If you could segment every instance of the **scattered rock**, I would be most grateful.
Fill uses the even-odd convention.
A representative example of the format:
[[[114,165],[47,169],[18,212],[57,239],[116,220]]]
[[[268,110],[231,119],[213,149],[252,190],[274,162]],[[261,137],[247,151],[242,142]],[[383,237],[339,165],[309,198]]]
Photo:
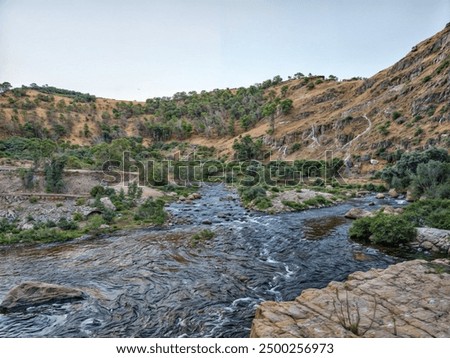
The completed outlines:
[[[184,201],[186,200],[186,197],[182,196],[179,196],[178,200],[183,202]]]
[[[371,202],[367,205],[370,206],[374,206],[375,204],[375,202]]]
[[[359,208],[352,208],[344,215],[346,218],[353,219],[358,219],[360,218],[373,216],[373,213],[367,210],[366,210]]]
[[[99,226],[99,229],[106,229],[110,228],[110,226],[106,224],[103,224]]]
[[[413,194],[409,191],[407,191],[406,197],[406,201],[411,202],[415,201],[415,198]]]
[[[397,191],[393,188],[389,190],[388,195],[393,198],[398,198],[399,194],[398,195]]]
[[[383,193],[379,193],[376,195],[376,199],[385,199],[385,195]]]
[[[203,219],[202,224],[207,225],[211,225],[212,223],[212,221],[207,219],[205,220],[204,221]]]
[[[370,164],[372,165],[376,165],[380,162],[379,161],[374,159],[370,159]]]
[[[21,230],[30,230],[34,228],[34,224],[30,222],[28,222],[24,223],[24,224],[20,226]]]
[[[416,338],[423,337],[448,337],[450,324],[450,300],[450,260],[436,260],[429,262],[422,260],[412,260],[393,265],[383,270],[372,269],[367,272],[356,272],[348,276],[347,282],[332,282],[324,289],[305,289],[295,301],[285,302],[265,301],[257,308],[250,335],[255,338],[261,337],[282,338],[304,338],[381,337],[387,338],[402,337]]]
[[[51,284],[40,282],[25,282],[9,291],[0,306],[0,312],[6,313],[24,310],[30,307],[45,304],[61,303],[71,301],[84,299],[87,296],[80,290],[59,285]]]
[[[116,207],[115,206],[112,202],[109,197],[104,197],[100,199],[100,201],[105,208],[109,210],[116,211]]]

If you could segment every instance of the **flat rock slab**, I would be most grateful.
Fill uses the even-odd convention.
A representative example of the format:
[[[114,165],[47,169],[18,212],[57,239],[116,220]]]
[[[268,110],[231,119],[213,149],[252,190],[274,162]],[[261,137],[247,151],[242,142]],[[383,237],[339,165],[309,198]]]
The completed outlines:
[[[81,290],[58,285],[39,282],[24,282],[19,285],[8,292],[0,306],[0,312],[5,313],[19,311],[35,306],[45,304],[62,303],[70,301],[86,299],[85,293]]]
[[[409,261],[390,266],[383,270],[373,269],[367,272],[356,272],[350,275],[346,282],[332,282],[324,289],[305,289],[295,301],[285,302],[264,302],[258,307],[252,326],[251,337],[322,338],[359,337],[450,337],[450,260],[441,259],[430,262],[423,260]]]

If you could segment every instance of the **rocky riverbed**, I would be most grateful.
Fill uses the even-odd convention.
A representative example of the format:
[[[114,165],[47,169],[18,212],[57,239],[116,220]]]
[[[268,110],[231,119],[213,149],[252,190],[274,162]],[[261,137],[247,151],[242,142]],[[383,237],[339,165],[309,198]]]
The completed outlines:
[[[168,227],[123,231],[97,238],[77,240],[64,243],[0,248],[0,301],[6,299],[10,290],[28,281],[61,286],[83,292],[83,300],[42,301],[31,303],[27,308],[0,315],[0,337],[248,337],[257,305],[267,301],[293,300],[304,289],[325,287],[330,281],[341,281],[353,272],[386,267],[399,259],[348,240],[347,234],[351,221],[344,218],[344,214],[353,207],[367,208],[373,197],[355,199],[336,206],[299,212],[270,215],[248,211],[241,206],[237,194],[221,185],[205,185],[201,191],[201,198],[188,203],[182,201],[173,203],[166,209],[178,220]],[[215,237],[193,244],[193,236],[201,230],[210,230]]]

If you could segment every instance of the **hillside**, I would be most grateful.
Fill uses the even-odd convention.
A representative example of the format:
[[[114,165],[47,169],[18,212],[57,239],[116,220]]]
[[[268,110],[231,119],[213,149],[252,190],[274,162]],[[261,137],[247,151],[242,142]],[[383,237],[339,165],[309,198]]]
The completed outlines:
[[[272,157],[289,160],[300,158],[320,158],[326,150],[332,150],[335,156],[357,163],[372,158],[387,160],[398,150],[405,151],[424,148],[433,145],[450,148],[450,24],[442,31],[417,45],[401,61],[369,78],[337,81],[334,77],[296,75],[287,82],[278,77],[248,88],[231,89],[202,92],[177,93],[171,98],[156,98],[141,102],[130,102],[99,98],[88,95],[80,96],[34,85],[6,91],[0,96],[0,140],[14,136],[47,139],[81,145],[93,145],[125,137],[141,137],[144,144],[172,141],[215,147],[219,155],[232,156],[232,143],[238,137],[245,134],[262,139],[267,149],[272,151]]]

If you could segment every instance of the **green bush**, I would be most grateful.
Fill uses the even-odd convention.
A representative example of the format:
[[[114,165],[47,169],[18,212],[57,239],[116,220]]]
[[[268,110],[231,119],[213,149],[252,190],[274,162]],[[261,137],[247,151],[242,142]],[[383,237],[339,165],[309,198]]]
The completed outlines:
[[[450,200],[446,199],[429,199],[425,200],[421,200],[413,203],[407,206],[403,215],[406,220],[410,221],[414,225],[419,227],[424,226],[447,230],[450,230]]]
[[[253,202],[257,209],[262,210],[268,209],[268,208],[272,206],[272,203],[270,199],[266,197],[258,197]]]
[[[315,207],[324,205],[328,205],[332,202],[329,200],[321,195],[316,195],[315,197],[308,199],[303,202],[304,205],[309,206],[313,206]]]
[[[349,233],[350,238],[359,241],[369,243],[369,239],[371,235],[370,225],[373,219],[369,217],[366,217],[355,220],[350,228]]]
[[[152,198],[148,198],[143,204],[139,206],[134,217],[135,220],[160,225],[164,223],[167,218],[167,214],[164,209],[165,202],[160,199],[153,200]]]
[[[307,207],[306,205],[301,202],[299,202],[283,200],[282,203],[282,204],[291,208],[296,211],[301,211],[306,209]]]
[[[372,218],[362,218],[355,221],[350,229],[349,233],[351,238],[356,240],[384,246],[397,246],[411,241],[415,238],[416,230],[413,224],[403,216],[391,215],[380,213],[378,215]]]
[[[78,228],[78,224],[75,222],[71,220],[67,220],[66,218],[62,218],[58,221],[57,225],[60,229],[66,231],[73,230],[77,230]]]
[[[251,187],[245,188],[241,188],[240,190],[240,194],[241,198],[244,203],[248,203],[258,198],[265,198],[266,196],[266,190],[260,186],[253,186]]]
[[[379,214],[372,221],[370,225],[370,230],[372,234],[370,237],[370,241],[375,244],[390,246],[395,246],[412,241],[416,235],[416,230],[414,226],[411,222],[400,216],[393,215]]]

